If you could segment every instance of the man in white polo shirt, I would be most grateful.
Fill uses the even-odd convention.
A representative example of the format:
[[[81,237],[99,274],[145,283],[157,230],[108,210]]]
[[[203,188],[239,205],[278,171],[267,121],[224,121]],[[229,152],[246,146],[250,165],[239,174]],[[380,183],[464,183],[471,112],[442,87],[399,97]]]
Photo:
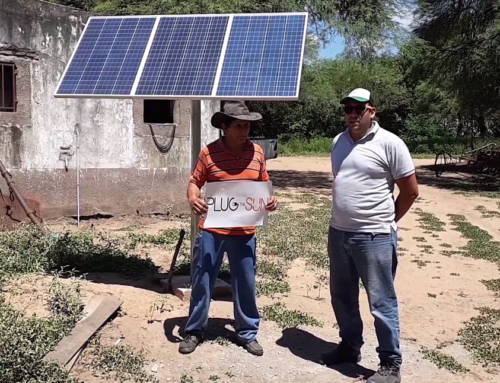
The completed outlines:
[[[330,261],[330,285],[332,305],[340,331],[341,343],[337,348],[322,355],[321,362],[329,366],[344,363],[358,363],[361,359],[361,348],[363,344],[363,326],[359,309],[359,280],[361,280],[368,296],[369,306],[375,321],[375,328],[379,345],[377,349],[380,361],[378,372],[368,379],[366,383],[401,383],[400,367],[402,362],[400,345],[399,310],[394,281],[397,265],[397,223],[408,211],[418,196],[418,188],[413,161],[406,145],[399,137],[381,128],[375,120],[376,109],[370,91],[358,87],[342,100],[347,129],[335,138],[332,145],[331,162],[334,179],[332,190],[332,213],[328,238],[328,250]],[[393,196],[394,184],[398,186],[400,193],[395,201]]]

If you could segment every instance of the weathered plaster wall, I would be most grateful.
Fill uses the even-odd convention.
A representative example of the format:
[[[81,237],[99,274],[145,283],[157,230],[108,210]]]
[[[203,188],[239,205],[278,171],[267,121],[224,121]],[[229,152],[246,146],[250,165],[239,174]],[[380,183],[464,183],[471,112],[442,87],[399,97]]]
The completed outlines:
[[[86,215],[100,212],[114,214],[160,212],[186,210],[185,189],[190,167],[190,102],[176,102],[175,119],[175,136],[171,149],[166,153],[160,153],[153,140],[150,127],[143,123],[143,100],[93,100],[57,99],[53,97],[59,80],[88,18],[86,12],[35,0],[0,0],[0,62],[14,62],[18,68],[17,85],[18,109],[16,113],[0,112],[0,147],[1,159],[15,177],[16,183],[22,192],[38,196],[42,202],[44,216],[76,215],[76,138],[79,131],[79,159],[81,170],[81,213]],[[167,142],[174,132],[173,126],[155,127],[154,133],[160,143]],[[211,127],[208,119],[203,125],[202,141],[206,143],[218,137],[218,131]],[[203,117],[210,116],[219,106],[218,102],[202,102]],[[72,155],[67,160],[68,170],[60,159],[60,147],[72,145]]]

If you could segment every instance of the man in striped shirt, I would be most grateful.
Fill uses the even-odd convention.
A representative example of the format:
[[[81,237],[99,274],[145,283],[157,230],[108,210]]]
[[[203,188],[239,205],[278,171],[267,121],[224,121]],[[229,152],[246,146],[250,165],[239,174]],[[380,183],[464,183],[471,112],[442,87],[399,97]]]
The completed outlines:
[[[194,271],[189,316],[185,329],[186,336],[179,346],[179,352],[185,354],[193,352],[203,339],[203,333],[207,325],[211,297],[222,263],[224,252],[227,252],[231,271],[236,336],[238,343],[250,353],[259,356],[263,355],[263,348],[256,340],[260,319],[256,301],[255,282],[256,240],[254,227],[223,228],[211,229],[203,227],[204,215],[208,210],[206,202],[200,198],[200,189],[208,182],[239,181],[268,181],[269,177],[266,168],[264,155],[261,147],[248,139],[251,121],[261,120],[262,116],[258,113],[250,113],[244,102],[236,101],[229,101],[224,104],[224,112],[216,112],[211,119],[212,126],[223,130],[224,136],[204,147],[201,151],[187,189],[187,198],[194,213],[200,215],[200,234],[196,241],[193,255]],[[275,211],[277,204],[275,197],[271,197],[266,207],[267,211]]]

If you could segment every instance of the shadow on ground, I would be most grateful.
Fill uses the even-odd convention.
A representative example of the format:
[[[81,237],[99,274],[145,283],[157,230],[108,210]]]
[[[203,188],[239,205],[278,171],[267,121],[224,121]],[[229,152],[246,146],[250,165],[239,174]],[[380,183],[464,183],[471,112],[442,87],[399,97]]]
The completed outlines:
[[[466,172],[457,172],[447,171],[442,173],[440,177],[436,177],[435,168],[434,164],[417,167],[417,178],[420,185],[425,185],[458,192],[463,192],[478,193],[493,197],[500,197],[500,178],[492,176],[479,174],[473,174]]]
[[[85,280],[94,283],[98,284],[115,285],[127,286],[135,288],[142,289],[155,292],[160,294],[166,292],[165,289],[159,282],[154,280],[153,274],[149,274],[140,278],[135,278],[127,277],[118,273],[108,272],[92,272],[85,275]]]
[[[235,343],[234,320],[217,318],[209,318],[207,328],[204,335],[204,341],[212,342],[225,339],[231,342]],[[167,340],[172,343],[180,343],[183,339],[174,333],[175,328],[179,326],[179,334],[184,337],[184,330],[187,320],[187,316],[183,317],[178,317],[166,319],[164,322],[164,334]],[[233,330],[228,329],[227,326],[231,327]]]
[[[308,332],[297,328],[290,328],[282,331],[282,337],[275,343],[278,345],[287,348],[295,355],[300,358],[316,363],[320,363],[320,356],[322,352],[331,350],[337,346],[337,344],[323,340]],[[360,378],[366,379],[374,374],[376,372],[357,364],[345,364],[341,365],[330,367],[346,377],[355,379]]]
[[[321,193],[330,194],[332,185],[332,178],[330,174],[326,172],[314,171],[277,170],[269,170],[270,178],[275,188],[287,189],[298,188],[315,189]]]

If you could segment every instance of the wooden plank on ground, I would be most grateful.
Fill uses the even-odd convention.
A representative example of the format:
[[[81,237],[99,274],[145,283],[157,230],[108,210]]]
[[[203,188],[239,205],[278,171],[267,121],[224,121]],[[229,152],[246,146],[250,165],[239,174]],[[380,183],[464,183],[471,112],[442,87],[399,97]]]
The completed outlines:
[[[46,362],[55,362],[64,367],[75,355],[78,351],[99,328],[119,309],[123,302],[115,297],[113,296],[105,296],[102,300],[98,307],[90,316],[78,323],[68,336],[64,337],[53,350],[45,356],[43,360]]]
[[[102,295],[93,295],[84,309],[82,317],[78,323],[79,323],[87,318],[97,310],[99,306],[102,302],[105,296]],[[77,352],[73,357],[64,367],[67,371],[71,371],[74,366],[83,352],[87,342],[84,343],[84,344]]]

